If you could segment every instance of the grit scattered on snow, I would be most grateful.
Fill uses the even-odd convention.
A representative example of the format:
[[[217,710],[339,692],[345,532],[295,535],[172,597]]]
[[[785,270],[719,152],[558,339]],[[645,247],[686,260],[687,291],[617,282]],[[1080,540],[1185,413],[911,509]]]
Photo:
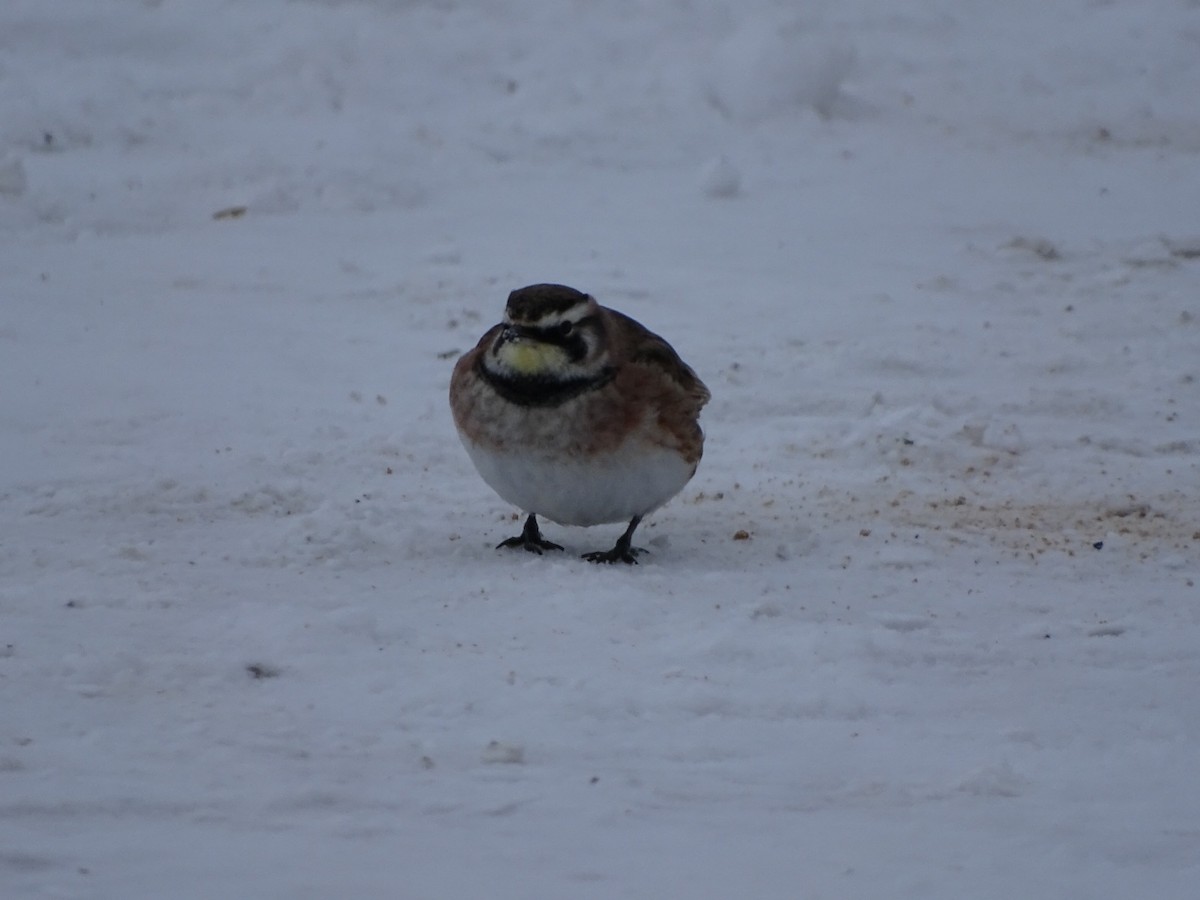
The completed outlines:
[[[917,898],[1192,898],[1200,875],[1200,20],[1196,0],[638,3],[540,0],[228,0],[5,0],[0,18],[0,886],[4,898]],[[638,534],[651,553],[639,567],[594,568],[576,554],[610,544],[620,527],[546,530],[572,552],[539,558],[492,549],[520,523],[477,477],[454,435],[444,396],[453,359],[496,319],[510,288],[541,280],[570,282],[664,333],[712,387],[706,457],[694,482]]]

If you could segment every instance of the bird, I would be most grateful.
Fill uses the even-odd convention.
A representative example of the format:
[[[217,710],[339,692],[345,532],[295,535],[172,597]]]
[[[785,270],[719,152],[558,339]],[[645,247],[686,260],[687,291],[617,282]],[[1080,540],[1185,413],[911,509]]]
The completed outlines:
[[[521,534],[496,545],[537,553],[564,548],[542,537],[538,516],[569,527],[628,522],[612,549],[582,554],[590,562],[636,564],[644,550],[632,546],[633,534],[643,518],[675,497],[696,473],[705,440],[698,419],[711,394],[692,368],[684,362],[668,342],[627,315],[599,304],[593,296],[562,284],[541,283],[511,291],[501,320],[455,363],[448,398],[459,437],[482,479],[504,500],[528,514]]]

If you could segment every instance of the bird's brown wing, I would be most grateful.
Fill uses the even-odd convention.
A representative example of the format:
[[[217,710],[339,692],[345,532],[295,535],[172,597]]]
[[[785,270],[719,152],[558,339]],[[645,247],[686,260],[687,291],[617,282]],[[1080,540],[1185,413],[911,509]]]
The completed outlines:
[[[667,376],[690,408],[691,415],[695,416],[711,397],[710,392],[691,367],[685,363],[667,341],[629,317],[614,310],[608,310],[612,317],[617,345],[612,348],[619,359],[634,365],[646,366]]]

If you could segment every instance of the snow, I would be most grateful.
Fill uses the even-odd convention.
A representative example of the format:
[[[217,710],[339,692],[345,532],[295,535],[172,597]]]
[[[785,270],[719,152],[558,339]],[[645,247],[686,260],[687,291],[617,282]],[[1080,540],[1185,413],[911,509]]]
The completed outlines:
[[[1200,7],[1193,0],[807,3],[289,0],[6,0],[0,13],[0,886],[3,897],[806,898],[1192,898],[1200,872],[1200,289]],[[544,529],[570,552],[542,557],[493,550],[521,521],[477,476],[455,436],[444,394],[454,358],[499,318],[508,290],[540,280],[573,284],[667,336],[712,389],[705,460],[684,493],[642,525],[640,567],[591,567],[576,554],[612,543],[621,527]]]

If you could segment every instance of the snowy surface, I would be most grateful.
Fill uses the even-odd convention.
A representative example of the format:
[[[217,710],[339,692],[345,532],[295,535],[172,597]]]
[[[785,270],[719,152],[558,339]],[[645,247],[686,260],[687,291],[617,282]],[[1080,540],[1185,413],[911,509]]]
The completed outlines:
[[[0,896],[7,898],[869,898],[1194,898],[1200,878],[1200,7],[1196,0],[957,0],[780,2],[6,0],[0,7]],[[650,553],[639,567],[594,568],[576,554],[610,545],[621,528],[545,529],[571,553],[540,558],[492,549],[521,524],[476,475],[454,434],[444,395],[453,358],[499,317],[508,290],[535,281],[569,282],[665,334],[712,388],[706,456],[693,483],[638,533]]]

